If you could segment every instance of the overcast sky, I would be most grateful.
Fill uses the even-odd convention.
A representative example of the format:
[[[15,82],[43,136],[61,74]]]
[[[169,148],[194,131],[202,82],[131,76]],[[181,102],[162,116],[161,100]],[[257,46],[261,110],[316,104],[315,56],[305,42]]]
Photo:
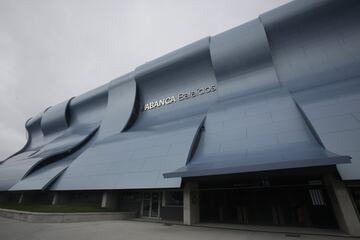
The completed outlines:
[[[288,2],[289,0],[126,0],[101,0],[96,1],[82,0],[59,0],[55,1],[43,0],[0,0],[0,156],[0,160],[20,149],[26,142],[24,123],[27,119],[48,107],[101,85],[132,70],[144,63],[204,37],[217,34],[255,18],[260,14]]]

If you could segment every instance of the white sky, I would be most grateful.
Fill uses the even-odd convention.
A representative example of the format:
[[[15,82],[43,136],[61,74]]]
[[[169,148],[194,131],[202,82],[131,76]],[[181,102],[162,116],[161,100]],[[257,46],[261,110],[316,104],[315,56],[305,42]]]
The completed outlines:
[[[132,70],[144,63],[207,36],[217,34],[255,18],[260,14],[290,1],[287,0],[121,0],[18,0],[0,0],[0,160],[2,160],[22,147],[26,143],[24,123],[27,119],[48,107],[101,85]]]

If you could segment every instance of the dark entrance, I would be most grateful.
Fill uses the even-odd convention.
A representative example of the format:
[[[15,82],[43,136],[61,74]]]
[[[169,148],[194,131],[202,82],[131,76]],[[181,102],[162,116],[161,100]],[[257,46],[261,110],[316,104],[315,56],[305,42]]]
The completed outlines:
[[[327,198],[322,189],[316,188],[314,189],[267,189],[245,190],[236,189],[228,190],[204,190],[200,191],[200,220],[204,222],[221,222],[247,224],[294,226],[329,228],[336,228],[336,222]]]
[[[294,226],[303,227],[332,228],[337,228],[337,224],[329,198],[322,184],[321,178],[315,179],[298,176],[294,177],[257,177],[250,179],[215,179],[200,180],[200,222],[214,222],[239,224],[262,225]]]

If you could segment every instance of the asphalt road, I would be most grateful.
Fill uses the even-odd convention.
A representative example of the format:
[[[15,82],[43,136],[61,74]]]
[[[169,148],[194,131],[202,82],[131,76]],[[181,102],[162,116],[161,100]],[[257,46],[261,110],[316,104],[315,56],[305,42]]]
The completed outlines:
[[[280,233],[271,233],[247,231],[221,229],[201,227],[193,227],[177,225],[168,226],[160,223],[129,221],[114,221],[71,223],[28,223],[0,217],[0,240],[48,240],[57,239],[65,240],[69,239],[74,240],[105,240],[109,239],[124,240],[188,240],[221,240],[230,239],[242,240],[251,240],[294,239],[322,239],[327,240],[334,239],[338,240],[351,238],[308,235],[301,235],[300,237],[290,236]]]

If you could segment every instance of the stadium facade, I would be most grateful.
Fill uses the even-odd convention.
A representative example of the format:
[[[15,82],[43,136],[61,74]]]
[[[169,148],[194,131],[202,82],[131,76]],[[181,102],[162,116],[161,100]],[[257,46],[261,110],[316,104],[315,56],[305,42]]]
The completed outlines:
[[[126,211],[136,211],[139,217],[146,217],[182,221],[186,224],[209,222],[330,228],[339,228],[353,235],[359,235],[360,164],[360,1],[315,1],[305,0],[292,2],[261,15],[256,19],[215,36],[208,37],[140,66],[133,71],[100,87],[46,109],[26,122],[27,142],[23,148],[0,164],[0,188],[2,201],[64,203],[73,202],[96,203]]]

